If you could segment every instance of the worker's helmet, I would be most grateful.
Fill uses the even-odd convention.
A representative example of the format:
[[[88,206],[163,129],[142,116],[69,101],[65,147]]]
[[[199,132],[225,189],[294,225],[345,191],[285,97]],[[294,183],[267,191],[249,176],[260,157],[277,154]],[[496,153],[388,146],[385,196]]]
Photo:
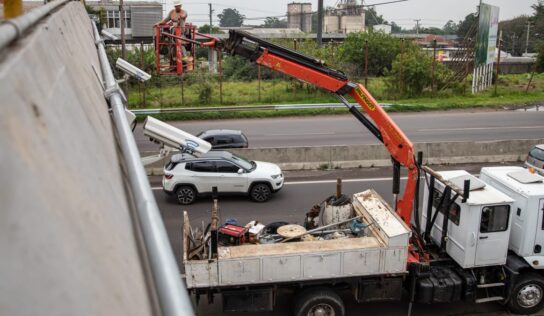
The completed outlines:
[[[174,0],[173,3],[174,6],[181,6],[181,0]]]

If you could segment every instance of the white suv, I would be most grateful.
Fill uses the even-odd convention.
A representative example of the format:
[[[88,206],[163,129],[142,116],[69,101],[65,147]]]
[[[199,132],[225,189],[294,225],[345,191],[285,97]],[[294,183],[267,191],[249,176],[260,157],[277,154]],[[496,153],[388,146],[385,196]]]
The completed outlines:
[[[241,193],[248,194],[253,201],[260,202],[265,202],[271,197],[272,193],[279,191],[282,187],[284,181],[281,169],[276,164],[258,161],[250,161],[225,151],[211,151],[199,157],[179,154],[173,156],[164,169],[164,174],[162,183],[164,191],[168,194],[175,195],[179,203],[186,205],[193,203],[199,195],[210,194],[215,185],[220,193]]]

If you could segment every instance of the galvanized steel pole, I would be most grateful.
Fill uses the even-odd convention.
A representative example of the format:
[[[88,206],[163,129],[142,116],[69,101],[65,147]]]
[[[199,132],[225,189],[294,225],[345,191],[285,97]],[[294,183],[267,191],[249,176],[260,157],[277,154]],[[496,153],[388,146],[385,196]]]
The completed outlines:
[[[127,121],[120,91],[116,89],[117,84],[108,61],[104,45],[100,38],[96,25],[92,22],[105,88],[109,92],[108,97],[116,130],[118,134],[121,151],[127,165],[129,182],[133,194],[146,249],[149,257],[150,267],[155,284],[162,314],[167,315],[194,315],[192,305],[188,294],[181,281],[181,276],[175,261],[173,253],[153,194],[144,169],[141,162],[139,153],[131,130]]]

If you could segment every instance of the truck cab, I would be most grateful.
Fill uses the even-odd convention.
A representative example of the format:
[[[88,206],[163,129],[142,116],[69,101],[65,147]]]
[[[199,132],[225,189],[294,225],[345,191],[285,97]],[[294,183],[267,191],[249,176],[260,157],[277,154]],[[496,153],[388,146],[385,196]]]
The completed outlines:
[[[511,166],[503,166],[499,167],[486,167],[481,169],[480,178],[482,181],[504,193],[514,200],[512,210],[512,225],[510,231],[509,249],[522,258],[534,269],[544,269],[544,177],[530,172],[526,168]]]
[[[430,228],[428,235],[435,245],[440,247],[446,237],[445,249],[448,255],[464,269],[471,268],[506,264],[510,231],[511,213],[514,200],[510,197],[463,170],[448,171],[438,172],[444,179],[460,187],[465,180],[470,180],[470,191],[469,198],[463,202],[461,196],[451,194],[453,199],[448,203],[439,201],[449,201],[450,197],[443,199],[444,185],[440,182],[436,182],[432,199],[429,198],[429,191],[427,187],[424,193],[424,201],[423,210],[429,209],[429,201],[431,201],[431,213],[422,212],[421,227]],[[449,208],[449,214],[444,213]],[[428,214],[434,214],[431,218]],[[426,225],[430,220],[430,225]]]

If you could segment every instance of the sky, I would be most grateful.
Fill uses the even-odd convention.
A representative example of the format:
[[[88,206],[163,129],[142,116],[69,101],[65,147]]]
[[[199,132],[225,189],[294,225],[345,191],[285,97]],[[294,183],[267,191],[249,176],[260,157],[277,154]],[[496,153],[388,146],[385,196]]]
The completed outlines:
[[[414,27],[416,19],[421,19],[420,25],[426,27],[442,27],[449,19],[458,22],[471,12],[475,12],[480,0],[409,0],[404,2],[380,5],[375,7],[376,11],[388,21],[394,21],[402,27],[410,29]],[[281,16],[286,14],[288,3],[294,2],[293,0],[210,0],[214,11],[213,24],[218,25],[217,15],[225,8],[234,8],[249,18],[263,18],[269,16]],[[538,0],[484,0],[484,3],[500,6],[500,20],[507,20],[523,14],[532,15],[531,5],[535,4]],[[209,24],[209,4],[203,0],[181,0],[184,8],[189,14],[188,22],[192,22],[197,25]],[[155,0],[166,4],[167,13],[172,7],[172,0]],[[257,25],[262,24],[262,19],[247,20],[243,23]],[[317,11],[317,0],[304,0],[295,2],[308,2],[312,3],[312,10]],[[324,6],[334,6],[339,0],[324,0]],[[392,0],[365,0],[365,4],[370,5],[374,3],[386,2]]]

